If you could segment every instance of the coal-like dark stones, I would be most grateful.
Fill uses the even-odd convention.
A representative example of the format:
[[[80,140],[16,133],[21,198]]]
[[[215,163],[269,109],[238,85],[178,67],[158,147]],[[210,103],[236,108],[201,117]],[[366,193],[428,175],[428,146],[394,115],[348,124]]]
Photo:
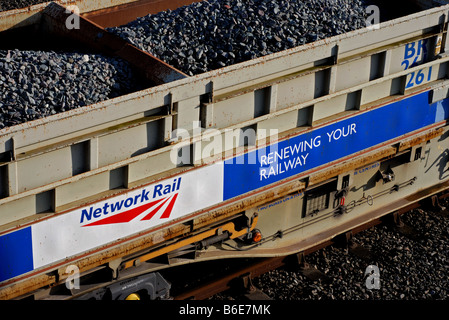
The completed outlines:
[[[0,54],[0,129],[36,119],[45,117],[76,108],[103,101],[133,91],[134,87],[134,76],[131,69],[126,62],[100,55],[73,53],[62,53],[38,51],[3,50]]]
[[[189,75],[198,74],[280,51],[364,27],[366,14],[364,6],[360,0],[207,0],[179,8],[140,18],[125,26],[108,29],[140,48],[147,51]],[[126,63],[99,55],[89,55],[77,53],[58,53],[54,52],[10,50],[0,52],[0,129],[98,102],[137,90],[134,76]],[[34,4],[39,1],[16,1],[8,2],[0,1],[3,9]]]
[[[367,258],[362,258],[353,254],[344,248],[335,246],[322,249],[306,257],[306,261],[312,266],[324,273],[325,278],[316,280],[307,278],[301,271],[283,270],[275,270],[256,279],[253,284],[275,300],[447,300],[449,293],[449,215],[445,212],[441,213],[418,209],[404,215],[403,220],[405,224],[410,226],[417,232],[418,236],[405,235],[393,227],[384,225],[367,230],[354,236],[354,242],[370,251],[371,256]],[[366,274],[367,270],[376,272]],[[379,282],[373,282],[376,276]],[[446,200],[445,206],[449,205]]]
[[[211,0],[207,0],[180,8],[142,17],[124,26],[108,29],[133,44],[190,75],[198,74],[298,46],[304,44],[365,27],[366,9],[361,0]]]

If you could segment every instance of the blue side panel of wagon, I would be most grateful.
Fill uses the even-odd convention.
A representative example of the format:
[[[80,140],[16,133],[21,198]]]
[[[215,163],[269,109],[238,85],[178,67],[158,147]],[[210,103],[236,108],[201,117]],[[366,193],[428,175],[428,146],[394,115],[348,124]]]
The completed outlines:
[[[32,247],[31,226],[18,231],[10,233],[0,237],[0,282],[33,270],[33,256]]]
[[[300,173],[339,159],[435,123],[448,119],[449,109],[449,100],[447,99],[429,105],[429,98],[430,92],[425,92],[384,106],[317,129],[309,132],[229,160],[225,161],[224,172],[224,201]]]

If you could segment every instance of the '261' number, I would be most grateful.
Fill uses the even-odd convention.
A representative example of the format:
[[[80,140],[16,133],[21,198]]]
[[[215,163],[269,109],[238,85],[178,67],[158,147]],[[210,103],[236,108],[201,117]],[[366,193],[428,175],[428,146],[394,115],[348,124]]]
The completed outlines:
[[[411,72],[409,81],[407,82],[406,89],[409,88],[413,87],[415,85],[419,85],[423,83],[423,82],[426,78],[425,70],[423,69],[422,69],[416,72]],[[432,67],[429,67],[427,75],[427,81],[430,81],[431,79],[432,71]]]

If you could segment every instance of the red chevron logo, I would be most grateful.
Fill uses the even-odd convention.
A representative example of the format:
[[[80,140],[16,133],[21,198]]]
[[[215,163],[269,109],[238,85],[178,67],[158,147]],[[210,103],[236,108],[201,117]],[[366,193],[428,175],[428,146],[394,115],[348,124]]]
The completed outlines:
[[[103,225],[123,223],[129,222],[133,220],[142,214],[147,210],[152,209],[149,213],[142,218],[141,221],[146,221],[150,220],[163,208],[166,203],[168,203],[167,207],[164,209],[160,219],[168,219],[172,212],[174,206],[177,199],[178,193],[176,194],[150,202],[140,206],[120,213],[110,217],[105,218],[83,226],[83,227]]]

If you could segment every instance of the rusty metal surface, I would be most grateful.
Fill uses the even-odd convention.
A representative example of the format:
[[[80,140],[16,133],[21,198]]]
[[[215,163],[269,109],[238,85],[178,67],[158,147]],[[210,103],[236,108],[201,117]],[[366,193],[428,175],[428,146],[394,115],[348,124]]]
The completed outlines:
[[[354,235],[377,225],[381,224],[385,221],[384,217],[389,214],[394,214],[395,210],[384,215],[380,215],[362,224],[356,225],[348,225],[346,229],[333,230],[337,233],[328,234],[324,233],[321,238],[316,238],[317,241],[315,245],[308,246],[306,249],[297,248],[288,252],[284,252],[286,256],[282,256],[267,258],[244,266],[240,269],[231,272],[207,283],[201,284],[194,288],[178,294],[173,298],[176,300],[200,300],[207,299],[216,294],[223,292],[232,288],[235,281],[243,276],[248,276],[251,278],[255,278],[269,271],[283,267],[290,263],[302,263],[301,259],[305,256],[328,246],[335,244],[338,240],[338,236],[348,233]],[[396,211],[399,214],[403,214],[415,208],[421,207],[419,202],[414,202]],[[439,198],[447,197],[448,193],[447,184],[439,191],[446,190]],[[421,198],[418,194],[416,199]]]
[[[17,284],[13,284],[14,290],[9,287],[0,291],[0,299],[6,297],[11,299],[11,292],[23,293],[30,289],[39,287],[38,283],[42,280],[41,285],[47,285],[50,280],[42,278],[40,274],[59,268],[58,277],[54,279],[62,280],[65,266],[76,262],[81,271],[85,271],[124,256],[136,253],[144,248],[148,248],[164,241],[185,235],[192,231],[191,226],[179,225],[178,226],[167,228],[162,227],[158,230],[151,230],[152,233],[158,231],[162,232],[157,234],[141,235],[129,239],[125,239],[120,243],[116,243],[111,246],[102,247],[92,252],[88,252],[69,261],[64,262],[60,266],[54,265],[45,270],[41,270],[37,271],[33,274],[25,276],[24,281],[18,281]],[[261,190],[247,194],[227,204],[220,204],[213,208],[208,208],[207,215],[200,215],[193,220],[193,230],[198,230],[213,223],[227,218],[237,213],[248,209],[271,201],[293,192],[301,190],[305,188],[305,183],[296,179],[290,179],[293,181],[286,183],[281,183],[275,187],[271,186]],[[376,158],[369,157],[364,160],[369,162],[391,153],[391,146],[379,151]],[[356,167],[361,165],[360,159],[355,159],[343,165],[345,169]],[[313,237],[302,243],[294,246],[296,248],[301,248],[303,245],[307,247],[307,242],[311,246],[320,239]],[[277,254],[285,251],[276,249]],[[184,219],[190,220],[194,217],[189,216]],[[268,249],[262,254],[270,254]],[[258,255],[257,249],[252,254]],[[323,172],[323,175],[329,175],[330,173]],[[36,277],[28,280],[25,279],[28,277]],[[286,248],[287,252],[292,249]],[[416,198],[411,201],[417,201]],[[324,233],[319,236],[325,236]]]
[[[43,12],[46,29],[51,32],[83,43],[88,48],[93,48],[110,55],[117,56],[127,61],[138,71],[144,72],[145,77],[157,85],[185,78],[187,76],[164,62],[145,52],[136,48],[124,40],[107,32],[103,28],[83,17],[80,17],[80,25],[79,29],[68,29],[65,24],[69,15],[65,8],[55,3],[50,3]]]
[[[57,280],[57,276],[53,274],[44,274],[37,276],[30,279],[25,282],[16,282],[9,286],[1,290],[0,291],[0,300],[11,300],[19,296],[24,295],[28,293],[43,287],[44,286],[48,286],[54,284]]]
[[[334,44],[338,43],[340,50],[340,54],[345,54],[349,51],[354,50],[359,51],[354,47],[355,37],[362,37],[364,41],[382,38],[384,31],[390,35],[384,41],[395,38],[399,34],[392,23],[385,26],[380,35],[374,34],[366,36],[366,30],[361,30],[348,35],[341,35],[330,40],[322,41],[308,45],[295,48],[284,52],[254,60],[241,64],[187,79],[188,81],[177,82],[176,85],[164,88],[156,87],[158,90],[145,91],[138,94],[147,97],[152,97],[147,110],[156,107],[152,104],[163,105],[158,101],[170,99],[174,102],[207,93],[212,82],[215,91],[227,88],[231,86],[236,86],[236,82],[243,83],[247,87],[253,84],[256,79],[262,78],[266,80],[272,78],[271,74],[290,72],[294,72],[293,68],[303,68],[297,65],[292,65],[292,61],[299,61],[305,65],[309,64],[316,59],[321,59],[327,56],[328,50],[330,53]],[[102,103],[48,118],[3,130],[5,135],[9,137],[13,133],[18,136],[16,144],[23,144],[21,136],[27,132],[34,131],[27,136],[27,141],[31,141],[32,137],[43,137],[38,140],[43,140],[54,133],[61,137],[61,131],[70,128],[70,132],[84,129],[87,125],[92,126],[92,119],[108,119],[118,113],[116,106],[120,101]],[[400,19],[400,23],[413,32],[411,24],[413,19],[413,25],[419,26],[418,22],[423,23],[423,18],[421,13],[418,17]],[[64,119],[77,124],[72,126],[61,124],[61,128],[53,128],[58,121],[63,123]],[[431,10],[425,16],[427,25],[429,19],[435,19],[436,10]],[[141,108],[138,110],[134,108],[126,108],[131,113],[139,112]],[[171,95],[164,98],[160,95],[167,95],[169,91]],[[39,132],[45,127],[45,134]],[[0,152],[5,148],[1,143]],[[139,100],[134,95],[132,100]],[[370,82],[375,84],[379,79]],[[373,43],[365,45],[372,47]]]
[[[137,100],[145,99],[152,102],[128,111],[128,113],[145,111],[157,104],[162,105],[161,101],[165,102],[168,94],[171,102],[198,97],[199,93],[205,93],[209,88],[208,84],[214,81],[214,87],[221,89],[223,93],[233,86],[234,93],[251,85],[246,80],[265,83],[274,71],[290,72],[292,56],[302,55],[309,62],[317,58],[314,49],[322,45],[322,50],[317,53],[325,56],[332,43],[319,43],[253,61],[237,66],[232,66],[224,71],[220,70],[190,79],[185,79],[171,86],[163,86],[137,94],[126,100],[117,100],[109,105],[107,102],[47,120],[43,120],[32,125],[26,125],[3,131],[9,139],[9,134],[18,141],[15,133],[22,135],[27,143],[32,135],[39,137],[30,139],[44,139],[53,134],[57,136],[68,132],[76,136],[79,130],[87,128],[88,123],[82,120],[88,117],[96,118],[99,114],[107,114],[106,109],[119,120],[120,116],[113,113],[125,104],[134,105]],[[14,297],[13,290],[21,293],[60,281],[66,277],[64,274],[65,266],[76,261],[82,271],[89,269],[158,244],[162,241],[182,236],[191,231],[190,227],[181,225],[164,229],[152,230],[134,237],[125,239],[113,244],[108,244],[93,251],[88,252],[64,262],[30,274],[0,292],[0,297]],[[208,214],[200,213],[186,217],[186,219],[193,219],[193,225],[196,230],[249,208],[262,204],[294,191],[303,189],[305,185],[297,180],[290,183],[247,194],[232,202],[211,208]],[[137,67],[147,71],[149,65],[145,63],[142,65],[140,60],[144,54],[104,34],[101,27],[84,18],[81,21],[88,31],[69,36],[101,49],[134,61]],[[62,30],[66,16],[65,8],[52,6],[45,12],[45,18],[55,31],[67,36],[67,29]],[[317,173],[311,177],[311,183],[317,183],[331,176],[364,164],[363,159],[361,162],[345,163],[326,172]],[[156,74],[149,71],[148,77],[157,84],[169,81],[172,69],[168,66],[152,60],[156,66]],[[348,36],[344,35],[333,40],[340,44],[346,40],[365,33],[361,31]],[[389,156],[393,151],[390,147],[380,151],[378,157]],[[60,127],[67,127],[56,132],[51,130],[50,122],[58,123]],[[41,136],[36,134],[38,126],[46,134]],[[345,49],[349,52],[351,47],[360,43],[352,43]],[[45,276],[45,272],[53,272],[56,276]],[[370,162],[375,158],[367,157],[365,161]],[[318,240],[311,237],[310,242]],[[73,119],[78,116],[78,123]],[[295,65],[299,70],[303,67]],[[156,237],[152,232],[158,232]],[[103,118],[95,121],[102,122]],[[400,75],[406,75],[405,71]],[[181,76],[175,72],[175,76]],[[412,23],[407,20],[406,24]]]
[[[51,2],[57,3],[65,7],[72,6],[76,6],[81,14],[84,13],[108,8],[120,5],[127,4],[137,1],[138,0],[93,0],[95,1],[87,0],[54,0],[18,9],[0,12],[0,31],[29,26],[38,22],[41,16],[41,11],[45,9]]]
[[[316,234],[313,236],[294,243],[290,242],[291,243],[286,242],[285,245],[281,245],[275,249],[271,249],[265,250],[257,248],[252,252],[253,256],[263,256],[269,254],[281,256],[303,251],[313,251],[315,247],[329,243],[331,243],[336,236],[351,230],[355,229],[358,231],[363,230],[365,225],[377,224],[379,219],[392,212],[399,211],[402,213],[406,210],[414,207],[414,204],[435,194],[449,190],[449,181],[437,185],[420,191],[409,197],[403,198],[387,204],[381,208],[373,210],[357,216],[345,223]],[[244,257],[244,252],[240,254]]]
[[[148,236],[136,235],[133,240],[128,239],[129,242],[122,240],[110,247],[101,247],[85,253],[81,256],[69,258],[65,261],[49,267],[34,271],[19,278],[4,283],[0,290],[0,300],[8,300],[16,298],[22,295],[46,286],[53,286],[64,282],[69,276],[66,272],[67,266],[72,265],[76,265],[81,273],[92,269],[125,256],[136,253],[146,247],[158,244],[162,241],[170,239],[188,233],[190,229],[186,226],[180,225]]]
[[[145,0],[141,1],[137,1],[109,8],[94,11],[83,14],[83,16],[104,27],[111,27],[123,25],[132,21],[139,17],[141,17],[149,14],[153,14],[170,9],[170,10],[174,10],[180,7],[202,1],[186,0]]]
[[[309,185],[314,185],[327,180],[340,174],[361,167],[379,160],[396,154],[396,148],[389,146],[382,149],[372,152],[362,156],[355,156],[351,158],[351,160],[336,164],[328,169],[312,175],[309,178]]]
[[[414,146],[422,143],[440,136],[444,133],[444,128],[439,128],[432,130],[423,134],[419,135],[407,140],[401,142],[398,149],[399,152],[405,150]]]
[[[52,2],[59,4],[65,7],[73,6],[77,6],[82,16],[103,27],[110,27],[122,25],[134,20],[139,17],[167,10],[174,10],[180,7],[202,1],[200,0],[102,0],[55,0],[23,8],[0,12],[0,31],[31,25],[39,21],[41,15],[41,11],[45,8]]]
[[[205,232],[199,234],[192,237],[186,238],[174,244],[144,255],[136,259],[128,261],[123,264],[123,268],[126,269],[131,267],[135,265],[152,259],[159,256],[176,250],[183,247],[200,241],[218,234],[218,232],[228,232],[230,235],[230,240],[241,236],[252,230],[256,227],[257,223],[257,214],[253,220],[251,226],[246,229],[239,230],[238,232],[235,228],[235,224],[231,222],[213,228]]]
[[[5,282],[0,290],[0,300],[5,300],[12,299],[20,295],[46,285],[58,283],[65,280],[68,276],[65,272],[67,266],[73,264],[77,266],[81,273],[119,258],[128,256],[166,241],[187,235],[191,232],[220,221],[252,207],[303,188],[304,184],[298,181],[292,182],[273,189],[268,188],[262,193],[256,196],[240,199],[228,205],[217,205],[216,207],[206,210],[206,215],[202,216],[194,221],[194,229],[192,230],[190,226],[180,224],[170,227],[162,226],[156,229],[143,234],[136,235],[130,238],[120,240],[116,243],[104,246],[83,254],[83,255],[70,258],[63,262],[31,273],[21,277]],[[41,275],[50,272],[54,272],[57,276],[51,278]],[[186,217],[185,220],[190,220],[192,217]]]

